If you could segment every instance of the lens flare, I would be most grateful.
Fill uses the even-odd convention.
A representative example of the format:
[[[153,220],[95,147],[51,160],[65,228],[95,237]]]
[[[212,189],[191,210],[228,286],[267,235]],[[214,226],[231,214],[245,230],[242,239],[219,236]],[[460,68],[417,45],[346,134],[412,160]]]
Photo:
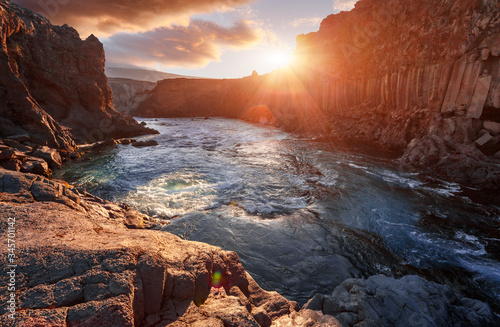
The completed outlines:
[[[218,271],[217,271],[213,273],[212,280],[212,287],[219,288],[221,287],[222,275],[222,273]]]

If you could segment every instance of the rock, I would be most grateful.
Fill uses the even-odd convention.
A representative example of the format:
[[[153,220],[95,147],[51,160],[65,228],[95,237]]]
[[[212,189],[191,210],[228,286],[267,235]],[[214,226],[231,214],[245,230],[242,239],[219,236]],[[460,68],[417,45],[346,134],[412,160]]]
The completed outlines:
[[[20,171],[23,164],[24,163],[20,160],[16,159],[12,159],[8,161],[6,161],[0,164],[1,166],[2,167],[8,170],[15,171],[19,172]]]
[[[488,130],[492,135],[496,135],[500,134],[500,123],[493,122],[489,121],[484,121],[483,125],[484,129]]]
[[[76,139],[79,143],[94,142],[109,138],[119,138],[156,133],[156,131],[141,126],[132,117],[119,113],[113,108],[112,97],[104,71],[105,56],[102,44],[92,35],[85,40],[80,39],[77,31],[68,26],[54,26],[46,18],[20,7],[15,3],[3,1],[0,4],[0,22],[2,27],[1,52],[0,66],[3,70],[0,76],[0,98],[10,100],[0,103],[0,137],[7,137],[13,135],[28,135],[32,143],[59,149],[74,150]]]
[[[26,162],[22,164],[21,170],[22,172],[35,174],[38,175],[50,176],[51,172],[47,163],[42,159],[32,157],[28,157]]]
[[[254,314],[268,325],[269,319],[278,320],[283,314],[290,315],[295,311],[296,306],[278,294],[262,290],[244,270],[236,254],[206,244],[185,241],[166,232],[127,229],[119,219],[111,219],[100,213],[110,210],[130,210],[99,199],[88,194],[81,194],[81,206],[73,208],[58,202],[68,192],[76,192],[57,182],[27,174],[6,171],[0,169],[0,191],[12,191],[11,199],[19,198],[15,205],[0,201],[0,221],[7,221],[8,216],[16,219],[18,252],[17,268],[18,304],[21,309],[16,317],[27,323],[43,325],[100,326],[149,326],[156,327],[169,325],[198,326],[259,326],[255,319]],[[209,281],[216,271],[222,275],[220,289],[212,288]],[[0,325],[5,326],[17,326],[10,323],[5,306],[0,311]],[[18,192],[31,190],[37,202],[27,203]],[[2,291],[0,301],[6,301],[8,294]],[[5,265],[7,259],[0,256],[0,263]],[[5,276],[0,278],[0,282],[5,282]],[[51,202],[38,202],[44,199]]]
[[[132,143],[133,146],[136,147],[144,147],[155,146],[159,145],[157,141],[153,140],[148,140],[150,141],[141,141]]]
[[[470,105],[468,109],[467,116],[473,118],[479,119],[482,115],[483,111],[491,85],[492,81],[492,76],[486,73],[481,77],[478,80],[474,94]]]
[[[401,326],[416,325],[424,323],[430,326],[439,326],[460,325],[466,321],[468,326],[479,326],[494,325],[497,319],[487,304],[479,301],[470,299],[454,294],[448,285],[442,285],[427,281],[419,276],[406,276],[398,280],[381,275],[365,279],[348,279],[335,289],[331,295],[323,297],[322,310],[324,314],[333,316],[346,326],[361,325]],[[310,301],[303,309],[317,308],[317,301],[322,298],[318,298],[314,301]]]
[[[6,139],[4,142],[5,144],[22,152],[31,152],[32,150],[32,148],[23,144],[18,142],[18,141]]]
[[[486,144],[488,142],[493,139],[493,137],[490,133],[486,133],[474,142],[480,146],[482,146]]]
[[[0,150],[0,161],[3,160],[11,160],[14,156],[16,153],[16,151],[9,148],[8,149]]]
[[[5,138],[8,139],[21,143],[26,142],[32,141],[29,135],[27,134],[23,134],[21,135],[9,136]]]
[[[108,140],[94,144],[91,149],[93,151],[101,151],[107,149],[105,148],[115,147],[119,142],[113,139],[110,139]]]
[[[124,139],[119,142],[123,145],[127,145],[137,142],[136,140],[126,139]]]
[[[56,188],[48,183],[39,181],[34,181],[31,187],[30,191],[36,201],[51,201],[53,202],[58,200],[62,195],[61,190]]]
[[[1,185],[0,191],[8,193],[19,194],[28,193],[32,183],[36,176],[17,172],[8,171],[0,169],[0,187]]]
[[[52,149],[46,146],[41,146],[43,147],[39,147],[36,151],[31,154],[34,156],[40,158],[44,160],[49,164],[51,168],[60,168],[62,164],[62,160],[61,156],[57,150],[56,149]]]

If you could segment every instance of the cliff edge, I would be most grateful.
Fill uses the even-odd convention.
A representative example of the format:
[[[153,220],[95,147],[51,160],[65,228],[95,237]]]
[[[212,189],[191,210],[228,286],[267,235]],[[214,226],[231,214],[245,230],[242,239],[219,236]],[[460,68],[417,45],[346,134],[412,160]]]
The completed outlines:
[[[81,40],[76,30],[67,26],[54,26],[45,18],[8,1],[0,0],[0,137],[6,138],[17,135],[29,135],[34,143],[67,150],[74,149],[75,143],[87,143],[109,138],[119,138],[154,133],[140,125],[131,117],[117,112],[112,106],[112,94],[108,86],[104,70],[105,57],[103,47],[97,38],[92,35],[85,40]]]

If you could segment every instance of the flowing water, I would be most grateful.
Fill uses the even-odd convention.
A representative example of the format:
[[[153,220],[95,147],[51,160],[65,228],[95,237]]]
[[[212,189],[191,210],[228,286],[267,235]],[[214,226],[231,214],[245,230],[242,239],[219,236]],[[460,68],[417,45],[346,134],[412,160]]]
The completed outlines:
[[[399,171],[389,158],[356,150],[310,141],[274,128],[258,126],[235,120],[216,118],[212,119],[173,119],[145,120],[149,126],[160,131],[161,135],[154,137],[161,145],[147,148],[124,146],[93,157],[92,161],[68,165],[61,172],[61,177],[105,199],[128,204],[143,212],[172,221],[164,230],[188,239],[209,243],[238,253],[246,269],[264,289],[279,291],[288,298],[303,303],[317,293],[328,294],[345,279],[381,274],[397,277],[408,274],[418,274],[428,279],[448,284],[458,293],[489,302],[496,312],[500,311],[500,212],[499,206],[475,202],[470,195],[474,193],[457,185]]]

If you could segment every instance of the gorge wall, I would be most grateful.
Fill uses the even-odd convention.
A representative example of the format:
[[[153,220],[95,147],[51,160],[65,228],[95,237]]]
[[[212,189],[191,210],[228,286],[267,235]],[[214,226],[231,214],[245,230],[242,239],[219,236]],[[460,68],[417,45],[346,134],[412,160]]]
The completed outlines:
[[[111,137],[116,138],[152,133],[130,117],[117,112],[112,106],[112,94],[108,86],[104,70],[105,57],[102,44],[92,35],[85,40],[81,40],[76,30],[67,26],[54,26],[45,18],[5,0],[0,0],[0,137],[6,137],[22,134],[28,134],[33,142],[57,148],[72,149],[76,143],[92,142]]]
[[[160,82],[150,97],[143,102],[133,114],[158,117],[218,115],[239,117],[252,107],[264,104],[274,115],[278,124],[288,130],[326,137],[331,140],[352,140],[372,143],[402,153],[400,162],[403,166],[475,187],[496,189],[500,188],[500,68],[500,5],[498,0],[472,1],[433,0],[429,1],[361,0],[352,11],[329,16],[322,23],[318,32],[298,36],[294,64],[264,76],[254,76],[238,80],[200,81],[177,80]]]

